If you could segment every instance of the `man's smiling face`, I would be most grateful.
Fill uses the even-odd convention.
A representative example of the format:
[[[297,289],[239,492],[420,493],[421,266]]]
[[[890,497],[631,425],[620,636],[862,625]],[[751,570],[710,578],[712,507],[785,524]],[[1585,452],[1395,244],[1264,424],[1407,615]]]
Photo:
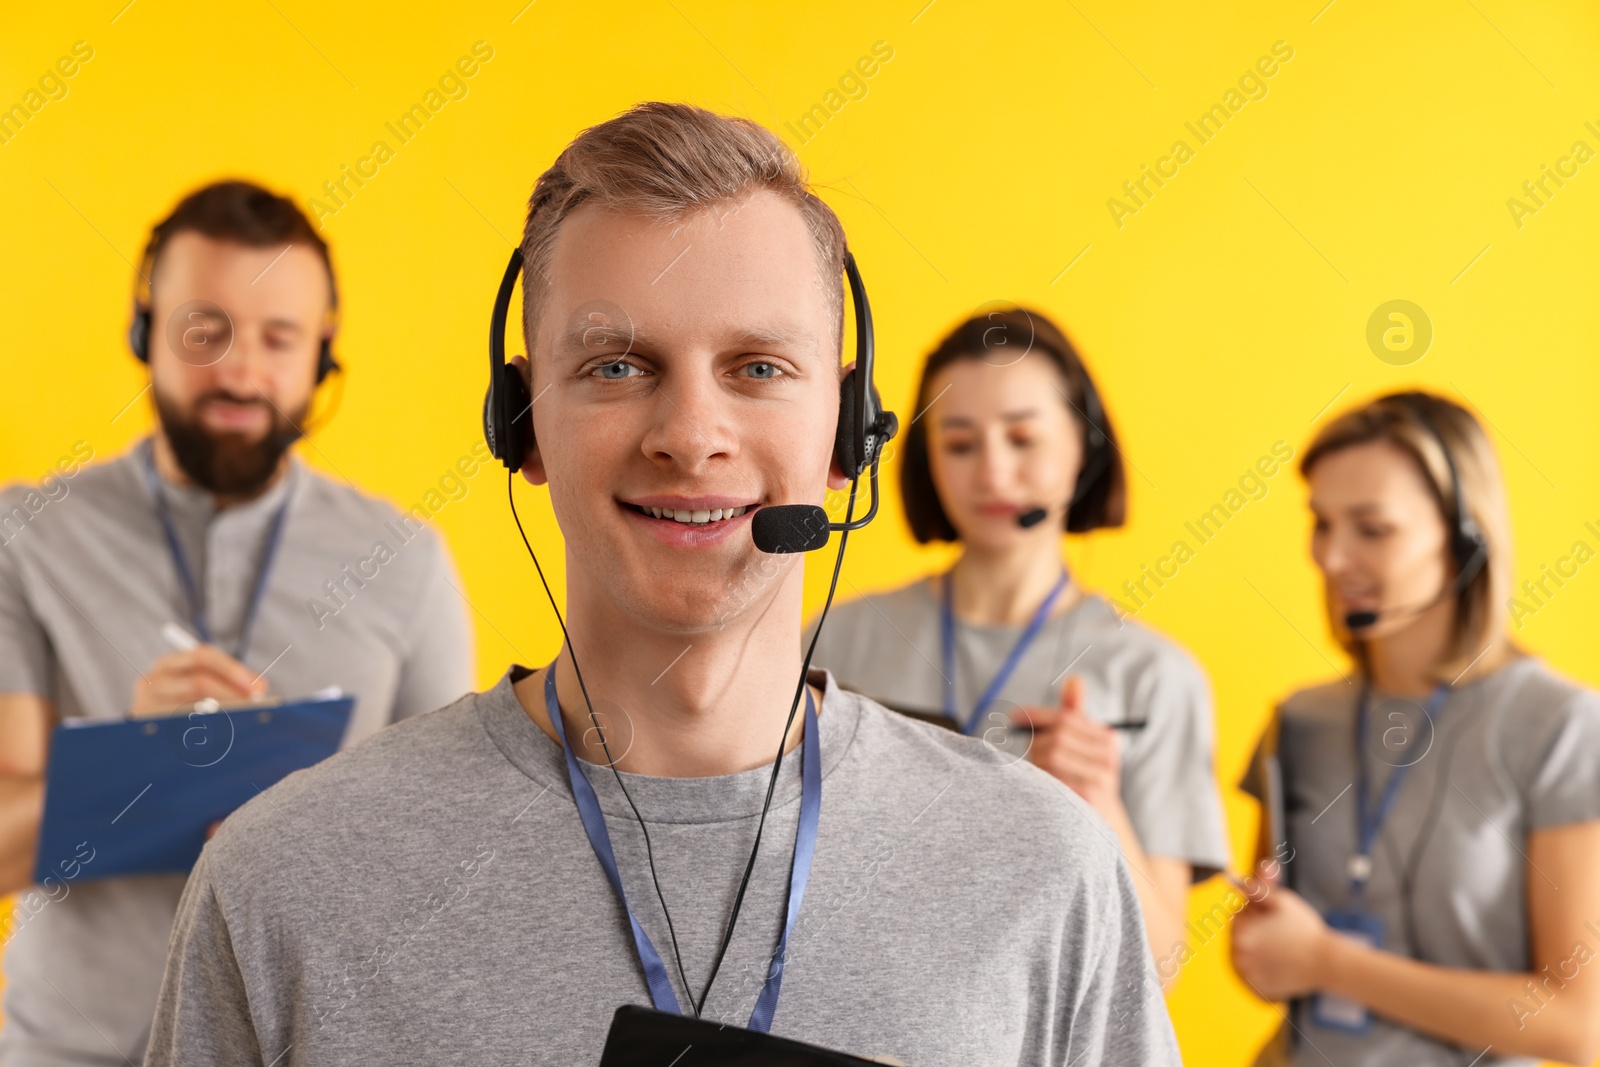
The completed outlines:
[[[817,249],[796,206],[763,190],[735,204],[714,206],[668,224],[584,203],[562,225],[555,242],[533,346],[532,394],[537,448],[523,472],[535,485],[548,481],[574,579],[650,626],[688,632],[716,625],[768,601],[742,578],[764,558],[750,538],[752,511],[767,504],[820,503],[828,485],[845,484],[830,462],[840,393],[836,322]]]

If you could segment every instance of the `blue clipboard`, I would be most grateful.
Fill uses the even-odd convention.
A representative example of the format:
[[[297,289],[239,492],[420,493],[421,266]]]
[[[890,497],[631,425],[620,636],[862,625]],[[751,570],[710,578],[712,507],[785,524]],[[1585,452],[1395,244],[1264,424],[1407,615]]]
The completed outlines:
[[[208,827],[293,772],[308,767],[337,752],[352,713],[355,697],[342,696],[153,718],[106,721],[72,720],[53,731],[46,776],[45,800],[34,874],[35,883],[143,874],[188,873],[200,855]]]

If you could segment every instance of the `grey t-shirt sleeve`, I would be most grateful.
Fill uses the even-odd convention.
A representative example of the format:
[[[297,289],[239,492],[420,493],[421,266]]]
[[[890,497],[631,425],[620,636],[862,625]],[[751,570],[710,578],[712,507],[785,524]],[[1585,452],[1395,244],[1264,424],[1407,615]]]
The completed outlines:
[[[408,634],[401,673],[397,683],[392,719],[396,721],[444,706],[474,688],[474,646],[468,609],[451,555],[435,531],[428,530],[430,561],[423,579]]]
[[[1258,801],[1263,798],[1265,790],[1261,778],[1261,769],[1263,758],[1263,749],[1266,743],[1266,733],[1259,736],[1252,747],[1250,756],[1236,784],[1240,791]]]
[[[1181,1063],[1167,1006],[1155,973],[1132,877],[1126,863],[1119,858],[1107,866],[1116,872],[1114,893],[1104,907],[1096,908],[1088,924],[1088,946],[1067,939],[1063,946],[1062,973],[1078,972],[1086,977],[1074,1001],[1060,1003],[1059,1027],[1067,1036],[1057,1067],[1095,1067],[1099,1065],[1177,1065]]]
[[[1543,734],[1541,746],[1542,754],[1524,788],[1528,828],[1534,830],[1600,819],[1600,786],[1593,769],[1600,746],[1600,695],[1585,689],[1577,689],[1555,717],[1553,728]]]
[[[1128,712],[1148,717],[1148,725],[1135,740],[1124,768],[1123,800],[1142,847],[1150,855],[1184,860],[1192,864],[1197,882],[1228,866],[1230,853],[1213,765],[1213,705],[1205,676],[1184,654],[1174,651],[1138,674]]]
[[[14,534],[0,525],[0,693],[30,693],[51,698],[51,656],[48,636],[34,613],[24,588],[21,571],[21,551],[11,542],[24,535],[40,536],[38,531],[25,529]],[[20,496],[14,491],[0,492],[0,516],[19,505]]]
[[[267,1062],[260,1049],[243,977],[208,862],[209,849],[202,853],[185,886],[169,943],[169,953],[144,1061],[145,1067],[201,1067],[259,1067]]]

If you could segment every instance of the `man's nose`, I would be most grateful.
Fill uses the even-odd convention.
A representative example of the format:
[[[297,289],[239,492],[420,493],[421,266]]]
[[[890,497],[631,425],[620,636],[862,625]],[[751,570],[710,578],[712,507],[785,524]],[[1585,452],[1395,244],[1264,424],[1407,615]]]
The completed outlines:
[[[710,373],[703,375],[683,376],[659,383],[646,402],[652,405],[651,420],[640,447],[653,459],[675,462],[691,469],[717,456],[729,457],[736,454],[738,437],[733,426],[732,406],[736,401],[719,388]]]
[[[236,396],[254,398],[261,393],[259,385],[262,372],[262,360],[263,346],[250,330],[236,329],[227,353],[213,365],[214,379],[218,386]]]

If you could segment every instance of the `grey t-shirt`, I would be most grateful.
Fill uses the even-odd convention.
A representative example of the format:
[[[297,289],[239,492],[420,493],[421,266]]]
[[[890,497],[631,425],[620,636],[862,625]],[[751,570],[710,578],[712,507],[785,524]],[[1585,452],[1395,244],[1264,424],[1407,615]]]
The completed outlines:
[[[1148,721],[1143,729],[1117,731],[1122,744],[1121,799],[1142,847],[1148,854],[1185,860],[1192,865],[1196,882],[1228,866],[1230,853],[1213,766],[1213,711],[1207,679],[1193,659],[1176,644],[1135,621],[1121,619],[1102,598],[1091,594],[1067,611],[1049,617],[988,710],[979,735],[1015,760],[1025,759],[1032,734],[1006,728],[1010,713],[1022,705],[1057,707],[1065,672],[1082,676],[1087,714],[1100,722]],[[843,685],[895,709],[942,716],[944,707],[939,598],[932,581],[922,579],[896,589],[831,606],[812,663],[831,670]],[[955,631],[955,705],[958,716],[968,716],[1024,631],[1022,627],[958,624]],[[808,644],[817,624],[814,618],[803,638]]]
[[[651,1003],[625,917],[581,828],[559,746],[529,719],[510,685],[527,671],[514,666],[493,689],[402,724],[281,783],[236,812],[207,846],[180,906],[147,1065],[437,1064],[594,1064],[616,1007]],[[1178,1064],[1179,1053],[1148,953],[1131,877],[1097,816],[1065,787],[1028,765],[1001,766],[987,746],[892,714],[812,671],[825,696],[818,713],[823,772],[820,830],[809,886],[791,939],[773,1033],[859,1054],[893,1056],[914,1066]],[[622,776],[646,821],[689,982],[701,992],[751,844],[771,767],[711,778]],[[706,1018],[746,1026],[779,934],[799,808],[799,758],[786,757],[735,936],[706,1004]],[[650,882],[641,836],[607,768],[585,765],[606,816],[629,904],[665,960],[671,940]]]
[[[1379,835],[1364,905],[1383,922],[1383,949],[1445,967],[1516,972],[1531,969],[1526,897],[1526,836],[1535,830],[1600,818],[1600,695],[1555,674],[1534,657],[1518,657],[1482,679],[1453,689],[1433,719],[1426,715],[1427,702],[1375,692],[1371,698],[1367,750],[1371,810],[1396,767],[1410,767]],[[1290,886],[1322,913],[1348,907],[1350,890],[1348,863],[1356,848],[1355,714],[1359,680],[1335,682],[1296,692],[1280,705],[1279,757],[1283,773],[1288,842],[1294,853],[1286,868]],[[1360,1035],[1317,1025],[1308,1000],[1295,1003],[1294,1024],[1302,1035],[1293,1063],[1360,1063],[1369,1067],[1533,1063],[1533,1059],[1478,1058],[1484,1049],[1455,1047],[1373,1014],[1371,1029]],[[1414,868],[1408,895],[1403,891],[1406,871]]]
[[[208,493],[168,482],[161,485],[220,647],[232,651],[272,517],[287,494],[291,498],[280,543],[244,663],[265,675],[273,694],[294,698],[336,684],[357,698],[345,743],[353,743],[395,720],[448,702],[474,686],[470,624],[448,555],[435,532],[387,504],[316,474],[294,459],[289,472],[258,498],[217,512]],[[116,720],[126,715],[136,679],[171,649],[159,633],[167,621],[193,628],[138,452],[141,446],[38,488],[17,485],[0,492],[0,692],[39,694],[51,700],[61,718]],[[92,880],[92,859],[73,880],[19,894],[6,934],[4,1027],[0,1029],[0,1062],[10,1067],[124,1063],[139,1056],[147,1036],[183,875]]]

